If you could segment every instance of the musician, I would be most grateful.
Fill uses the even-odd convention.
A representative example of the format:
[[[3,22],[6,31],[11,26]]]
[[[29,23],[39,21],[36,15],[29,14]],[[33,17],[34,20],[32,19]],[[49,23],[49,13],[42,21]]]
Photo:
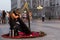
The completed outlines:
[[[18,35],[18,30],[14,28],[16,28],[16,22],[18,17],[19,17],[16,13],[15,11],[12,11],[9,16],[9,21],[11,33],[12,35],[14,31],[17,35],[16,36]],[[14,35],[15,35],[15,34],[14,33]]]
[[[16,31],[15,31],[18,35],[17,31],[18,33],[18,30],[25,33],[26,34],[31,34],[31,32],[29,28],[27,26],[22,20],[19,12],[18,11],[17,9],[16,12],[14,11],[13,10],[10,16],[10,21],[9,19],[10,23],[9,21],[10,27],[10,29],[13,30],[15,26],[17,29]],[[16,26],[17,23],[16,22],[20,22],[17,24],[19,24],[17,28]]]
[[[27,26],[22,20],[21,18],[21,14],[17,8],[16,13],[17,15],[18,13],[19,18],[18,16],[17,20],[20,24],[19,27],[20,25],[19,30],[25,33],[26,34],[31,34],[31,31]]]

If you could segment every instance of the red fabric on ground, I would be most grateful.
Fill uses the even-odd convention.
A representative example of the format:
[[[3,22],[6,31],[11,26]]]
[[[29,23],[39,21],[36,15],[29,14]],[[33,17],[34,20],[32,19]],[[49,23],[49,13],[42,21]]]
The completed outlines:
[[[23,32],[19,32],[19,36],[9,37],[9,35],[7,34],[2,35],[3,38],[12,38],[16,39],[21,38],[29,38],[40,37],[40,36],[39,32],[33,32],[30,34],[24,34]]]

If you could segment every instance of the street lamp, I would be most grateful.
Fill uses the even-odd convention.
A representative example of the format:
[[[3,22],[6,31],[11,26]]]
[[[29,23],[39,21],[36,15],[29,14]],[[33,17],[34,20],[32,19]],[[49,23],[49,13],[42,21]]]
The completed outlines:
[[[37,15],[39,16],[40,9],[41,10],[44,8],[40,5],[37,7],[38,13]]]
[[[40,5],[36,8],[38,9],[42,9],[44,8]]]

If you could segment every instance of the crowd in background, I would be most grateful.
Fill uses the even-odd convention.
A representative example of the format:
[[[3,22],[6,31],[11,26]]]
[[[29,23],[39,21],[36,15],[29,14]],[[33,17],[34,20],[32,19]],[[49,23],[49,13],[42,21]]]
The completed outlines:
[[[8,20],[9,12],[7,10],[7,12],[4,10],[1,11],[0,9],[0,24],[6,24]]]

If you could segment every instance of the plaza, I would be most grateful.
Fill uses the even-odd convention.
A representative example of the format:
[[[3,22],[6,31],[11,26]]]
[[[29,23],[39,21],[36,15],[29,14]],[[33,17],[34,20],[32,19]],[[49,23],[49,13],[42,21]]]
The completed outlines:
[[[35,19],[31,21],[33,22],[29,25],[31,25],[30,29],[31,27],[31,31],[38,31],[38,32],[42,31],[46,33],[47,35],[43,37],[32,38],[28,38],[24,39],[25,38],[19,39],[10,39],[1,37],[1,35],[5,34],[9,32],[9,24],[0,24],[0,40],[60,40],[60,20],[46,20],[43,22],[39,19]]]
[[[23,14],[26,14],[26,16],[28,20],[28,22],[26,22],[26,20],[22,20],[25,21],[25,22],[22,23],[22,24],[21,24],[21,21],[20,21],[20,25],[22,25],[23,27],[26,27],[23,25],[23,23],[26,23],[27,27],[29,27],[33,33],[34,30],[35,32],[39,32],[41,31],[47,34],[44,37],[36,37],[36,38],[19,38],[19,39],[13,39],[11,38],[11,39],[10,38],[4,38],[2,37],[3,34],[6,34],[10,32],[10,27],[13,27],[9,25],[10,21],[7,19],[10,18],[11,15],[8,15],[8,18],[7,18],[7,16],[6,16],[6,20],[4,18],[2,18],[2,15],[0,15],[1,17],[0,19],[1,19],[1,21],[0,21],[0,40],[60,40],[60,0],[10,0],[10,6],[11,8],[10,8],[11,10],[9,12],[6,12],[6,15],[7,15],[7,13],[9,13],[10,14],[13,11],[15,10],[16,11],[16,9],[18,9],[18,14],[21,14],[21,18],[23,18]],[[16,20],[14,20],[14,22],[12,20],[11,24],[14,23]],[[0,8],[1,12],[0,13],[3,13],[3,12],[2,12],[3,10],[2,10]],[[2,1],[3,3],[0,4],[5,5],[3,4],[5,1],[4,2]],[[2,7],[4,7],[7,6],[8,7],[7,5],[9,2],[5,6]],[[20,18],[20,15],[17,16]],[[2,22],[2,19],[4,19]],[[17,12],[15,12],[16,14]],[[32,19],[32,20],[29,20]],[[15,25],[13,26],[14,27]],[[30,16],[30,15],[32,15]],[[29,19],[29,18],[31,18]],[[4,22],[4,21],[6,21]],[[32,21],[30,22],[30,21]],[[26,32],[24,31],[24,32]],[[12,33],[12,34],[14,34]],[[1,8],[1,7],[0,7]],[[5,13],[4,13],[5,14]],[[11,19],[10,19],[11,20]],[[17,20],[18,21],[18,20]],[[5,23],[6,22],[6,23]],[[9,23],[8,22],[9,22]],[[15,33],[15,32],[14,32]],[[18,37],[19,37],[19,36]]]

